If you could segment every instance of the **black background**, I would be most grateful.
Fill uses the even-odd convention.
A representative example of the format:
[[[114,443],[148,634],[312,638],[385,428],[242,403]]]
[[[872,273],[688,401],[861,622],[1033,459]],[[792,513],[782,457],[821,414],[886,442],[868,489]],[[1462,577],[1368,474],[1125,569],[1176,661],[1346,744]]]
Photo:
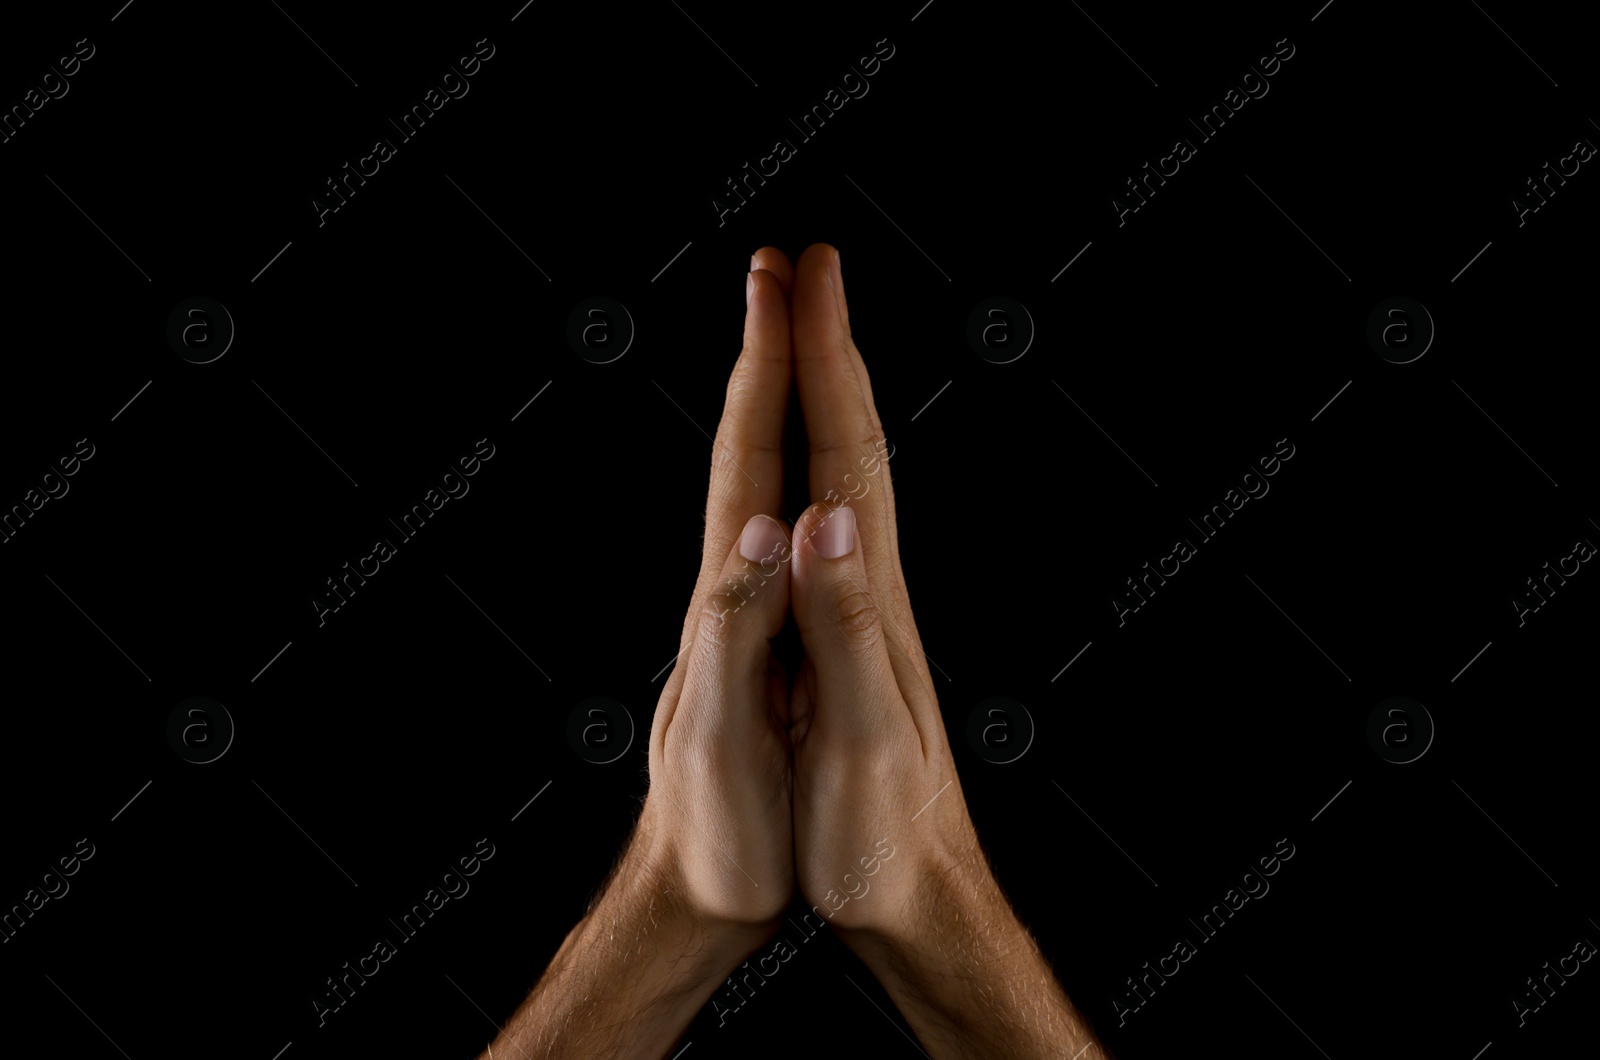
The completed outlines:
[[[1576,1036],[1600,989],[1588,964],[1520,1027],[1506,996],[1599,929],[1592,862],[1594,601],[1587,565],[1520,627],[1507,597],[1597,528],[1591,433],[1596,180],[1587,164],[1519,228],[1509,196],[1596,128],[1590,45],[1567,12],[1306,3],[1178,10],[933,4],[874,7],[439,5],[339,9],[110,0],[0,33],[0,88],[9,107],[77,39],[97,51],[1,151],[7,340],[0,410],[7,510],[81,437],[96,454],[0,551],[6,629],[1,903],[9,909],[83,836],[97,853],[0,951],[6,1036],[88,1056],[229,1056],[474,1055],[535,981],[611,862],[645,790],[645,735],[698,566],[710,442],[740,340],[749,253],[826,241],[840,248],[855,329],[891,443],[903,564],[972,814],[1015,906],[1113,1052],[1131,1059],[1201,1048],[1277,1057],[1544,1055]],[[916,1055],[844,976],[895,1008],[833,938],[805,945],[723,1028],[708,1011],[684,1033],[691,1055]],[[1107,599],[1281,438],[1295,447],[1270,486],[1121,627]],[[320,1028],[307,1000],[484,836],[497,851],[470,886]],[[854,99],[721,228],[707,199],[878,40],[896,50]],[[308,600],[482,437],[496,452],[454,501],[321,627]],[[309,198],[482,38],[496,50],[470,84],[320,227]],[[1254,99],[1122,227],[1108,199],[1281,40],[1295,52]],[[1109,1002],[1282,838],[1296,853],[1236,918],[1119,1027]],[[593,694],[623,702],[641,729],[629,754],[607,767],[582,762],[565,739],[567,711]],[[992,766],[966,745],[967,712],[993,694],[1025,703],[1039,730],[1022,760]],[[638,335],[620,361],[586,364],[564,340],[567,311],[592,294],[626,304]],[[193,694],[223,702],[238,727],[228,754],[207,766],[182,761],[165,739],[168,712]],[[1405,766],[1380,760],[1364,734],[1371,707],[1393,694],[1421,701],[1438,729],[1426,756]],[[1038,334],[1021,360],[990,365],[965,343],[967,311],[992,294],[1026,304]],[[165,342],[167,312],[193,294],[223,302],[238,334],[220,361],[190,365]],[[1438,334],[1420,361],[1390,365],[1365,340],[1368,310],[1394,294],[1425,304]]]

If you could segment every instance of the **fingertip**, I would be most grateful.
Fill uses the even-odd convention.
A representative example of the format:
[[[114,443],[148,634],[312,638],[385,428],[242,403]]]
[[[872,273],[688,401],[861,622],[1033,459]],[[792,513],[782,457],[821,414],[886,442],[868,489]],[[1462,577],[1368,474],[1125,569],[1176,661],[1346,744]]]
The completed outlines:
[[[824,503],[817,503],[808,508],[794,527],[794,542],[797,549],[803,541],[805,548],[819,560],[833,561],[859,554],[856,516],[852,506],[844,504],[834,507]]]
[[[829,350],[842,345],[848,334],[840,296],[840,289],[834,277],[837,253],[830,244],[820,243],[808,247],[796,264],[791,310],[796,323],[797,336],[816,341]]]
[[[746,319],[747,342],[750,335],[760,336],[762,346],[770,348],[774,353],[781,345],[784,358],[788,358],[789,330],[789,300],[782,290],[779,278],[767,269],[747,273],[746,284],[747,314]]]
[[[739,554],[745,560],[759,563],[782,562],[788,559],[790,542],[787,530],[781,522],[770,515],[759,513],[747,520],[739,541]]]
[[[792,294],[794,270],[793,266],[783,251],[771,246],[765,246],[758,249],[751,257],[750,268],[752,272],[766,271],[773,275],[786,298]]]

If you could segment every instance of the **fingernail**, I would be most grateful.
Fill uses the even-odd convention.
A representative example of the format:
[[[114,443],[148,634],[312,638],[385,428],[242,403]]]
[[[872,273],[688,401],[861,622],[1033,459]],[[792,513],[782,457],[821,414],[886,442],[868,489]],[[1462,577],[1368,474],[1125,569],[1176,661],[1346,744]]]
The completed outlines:
[[[769,515],[757,514],[748,521],[741,535],[739,547],[740,554],[746,561],[757,562],[771,561],[781,551],[786,542],[781,525]]]
[[[847,504],[834,510],[823,518],[815,533],[813,541],[816,551],[821,557],[829,559],[839,558],[851,552],[854,546],[856,520],[853,511]]]
[[[754,274],[753,271],[747,275],[746,295],[747,307],[753,295],[754,282]]]
[[[756,271],[758,267],[756,255],[752,254],[750,261],[750,271]]]

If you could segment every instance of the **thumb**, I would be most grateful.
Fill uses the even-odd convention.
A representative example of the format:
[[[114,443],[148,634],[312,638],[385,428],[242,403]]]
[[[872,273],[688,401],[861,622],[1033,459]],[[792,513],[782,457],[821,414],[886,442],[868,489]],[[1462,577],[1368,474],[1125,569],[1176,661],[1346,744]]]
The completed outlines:
[[[768,725],[770,640],[782,629],[789,606],[789,562],[792,550],[783,524],[769,515],[760,514],[750,517],[701,608],[698,619],[688,627],[694,637],[680,703],[694,716],[695,704],[724,706],[689,719],[690,726],[708,736],[713,731],[751,732],[759,725]]]
[[[791,587],[795,620],[816,678],[815,701],[823,705],[814,722],[825,727],[878,728],[884,714],[900,697],[888,651],[881,613],[870,588],[854,511],[847,503],[835,509],[820,503],[807,510],[795,527]]]

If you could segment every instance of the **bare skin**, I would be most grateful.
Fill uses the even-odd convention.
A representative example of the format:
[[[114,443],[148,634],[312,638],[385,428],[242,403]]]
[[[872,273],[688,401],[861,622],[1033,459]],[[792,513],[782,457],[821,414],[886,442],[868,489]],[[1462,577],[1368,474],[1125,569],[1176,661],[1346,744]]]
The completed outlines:
[[[774,933],[796,889],[878,977],[932,1058],[1106,1057],[1012,910],[984,857],[965,804],[901,571],[886,444],[862,356],[853,342],[837,252],[817,243],[794,264],[770,246],[753,256],[744,342],[714,445],[701,572],[684,625],[679,660],[657,706],[649,751],[651,785],[640,820],[608,883],[491,1048],[494,1057],[662,1057],[732,970]],[[810,445],[809,484],[815,503],[789,533],[781,518],[781,439],[790,383],[797,385]],[[771,641],[792,611],[806,654],[792,685],[773,655]]]

